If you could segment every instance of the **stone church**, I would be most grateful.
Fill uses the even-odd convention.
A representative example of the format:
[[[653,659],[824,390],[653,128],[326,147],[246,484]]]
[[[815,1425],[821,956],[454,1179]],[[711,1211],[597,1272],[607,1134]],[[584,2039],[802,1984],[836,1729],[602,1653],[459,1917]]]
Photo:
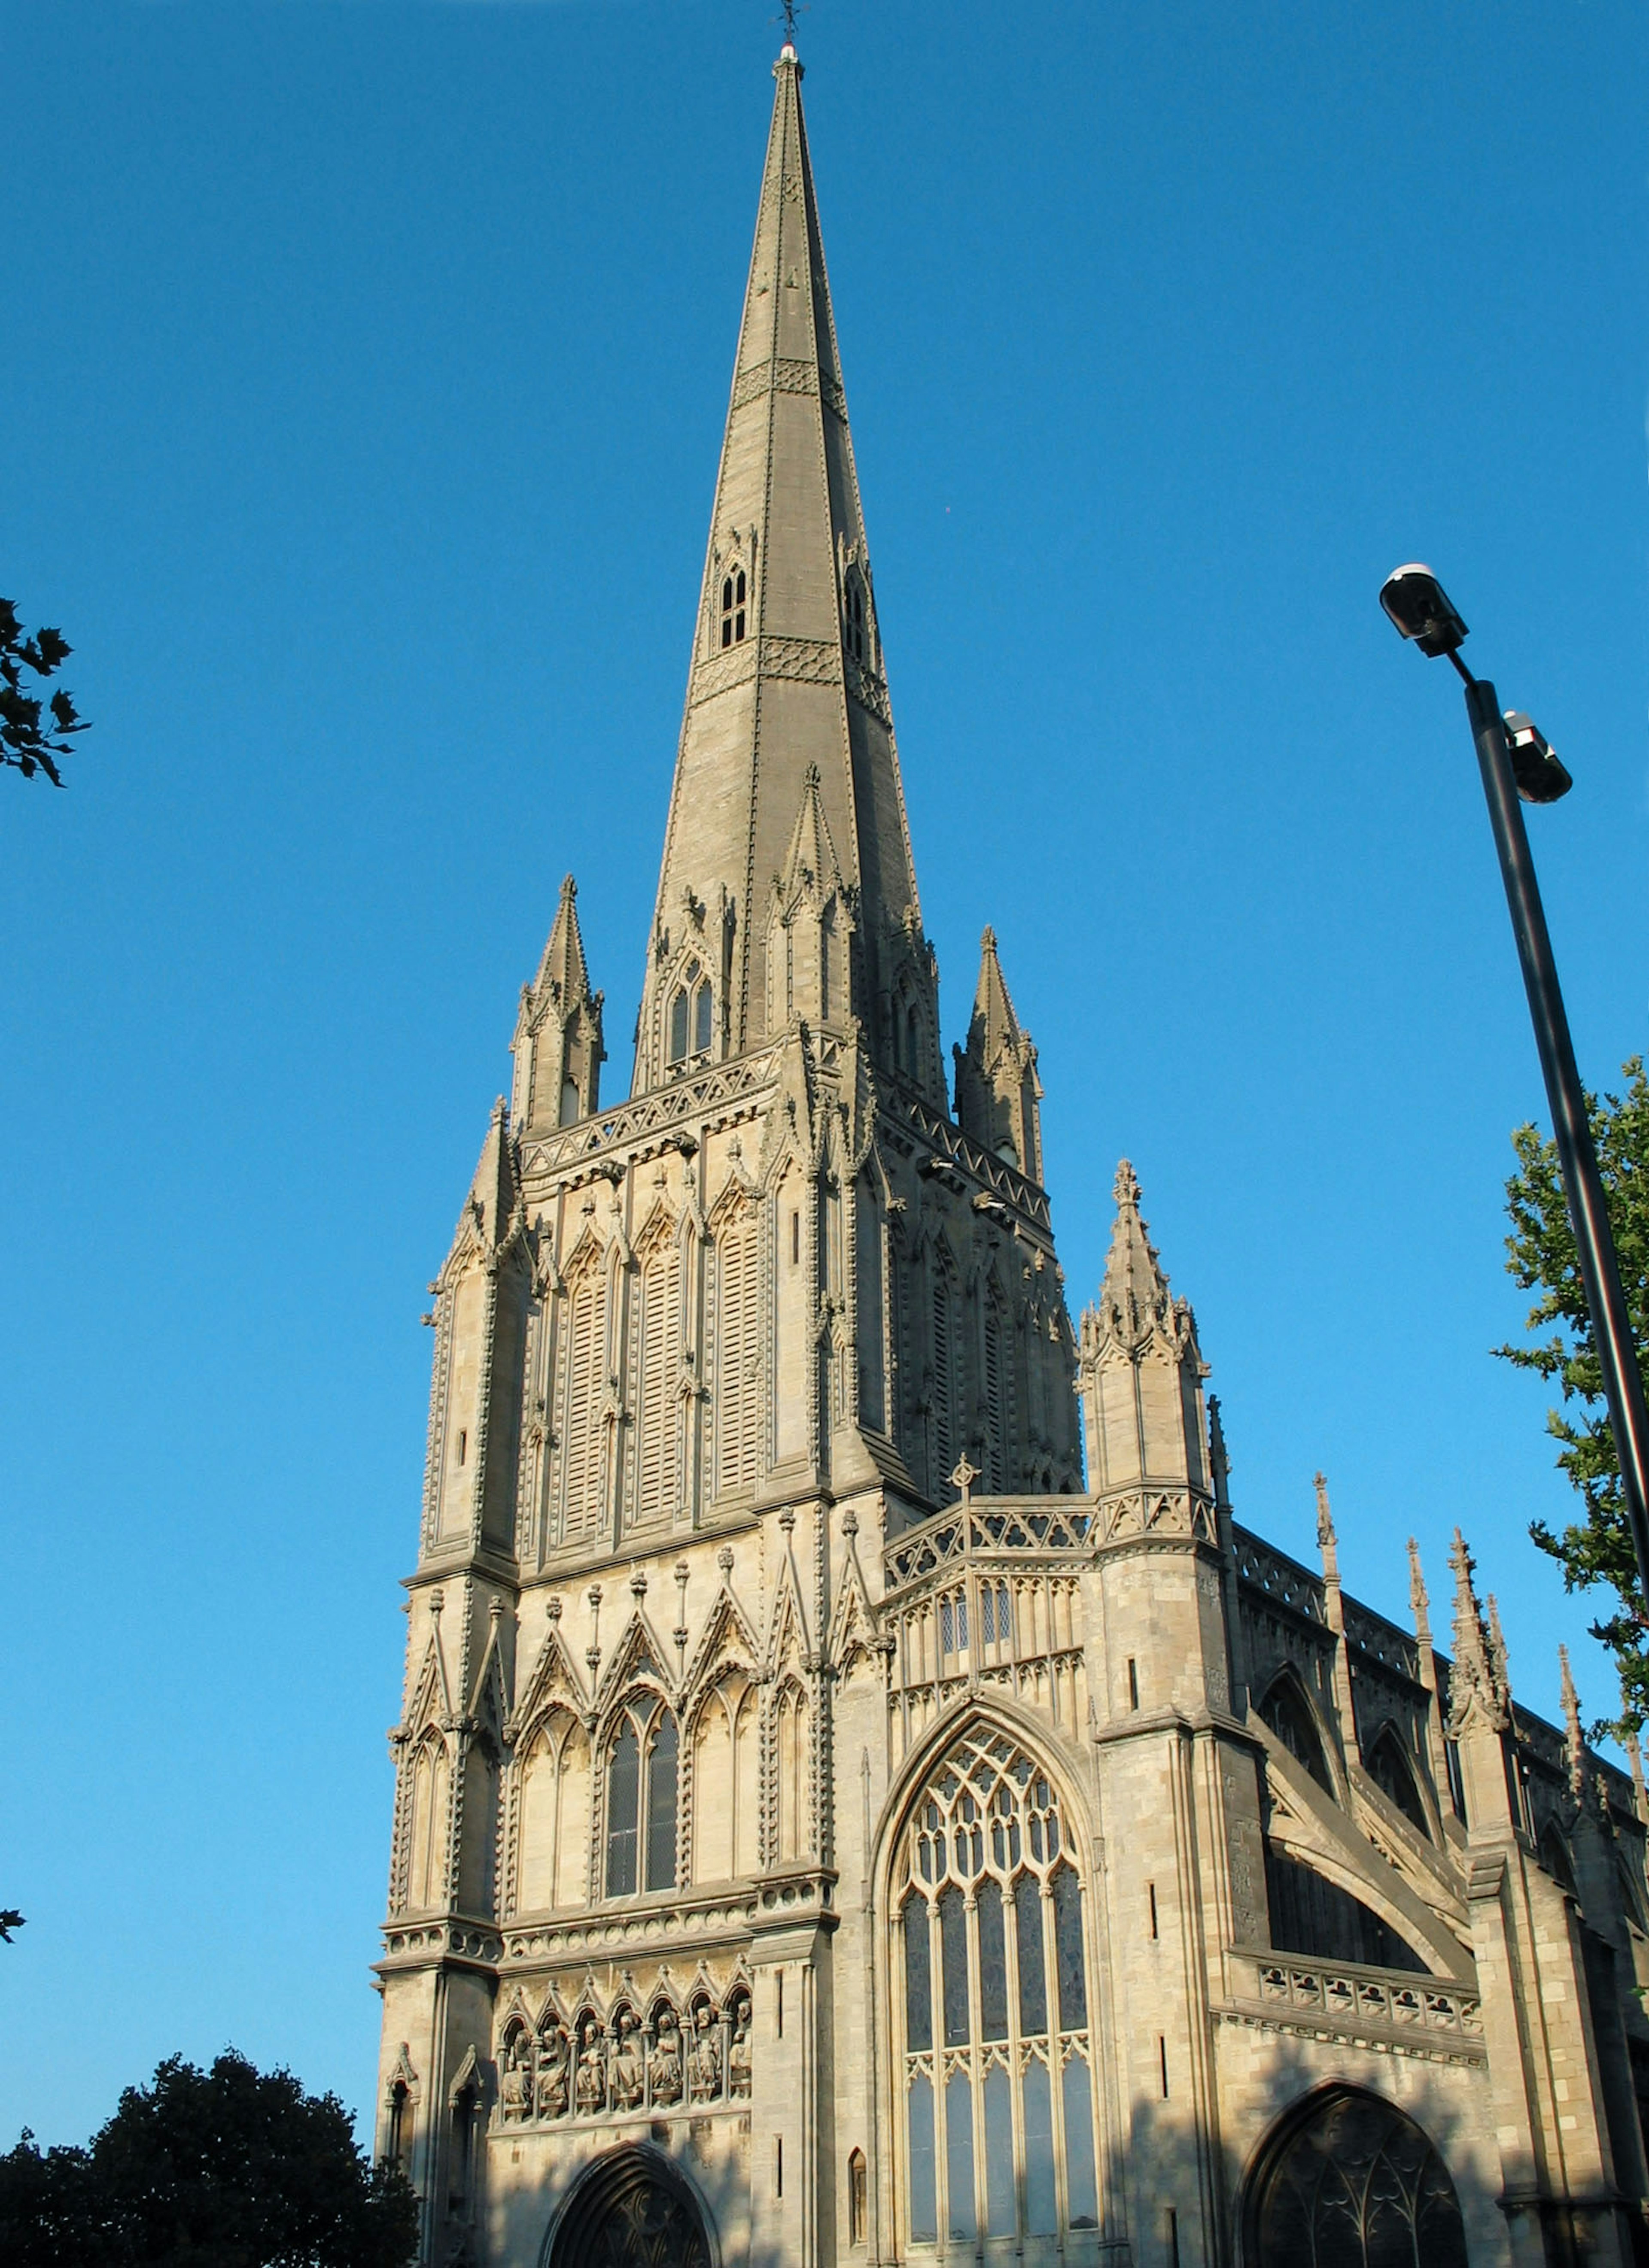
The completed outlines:
[[[515,1022],[512,1097],[496,1106],[433,1300],[433,1388],[396,1764],[376,2148],[414,2182],[430,2268],[855,2268],[961,2261],[1040,2268],[1472,2268],[1643,2259],[1649,2051],[1644,1788],[1586,1748],[1571,1683],[1562,1731],[1513,1703],[1497,1621],[1456,1540],[1449,1654],[1438,1651],[1416,1560],[1411,1628],[1388,1623],[1343,1590],[1326,1487],[1319,1481],[1320,1567],[1299,1565],[1238,1521],[1192,1309],[1172,1292],[1123,1163],[1104,1283],[1073,1323],[1043,1180],[1038,1063],[987,929],[966,1042],[944,1063],[935,956],[922,924],[794,48],[781,51],[626,1100],[603,1102],[603,995],[590,985],[570,878]]]

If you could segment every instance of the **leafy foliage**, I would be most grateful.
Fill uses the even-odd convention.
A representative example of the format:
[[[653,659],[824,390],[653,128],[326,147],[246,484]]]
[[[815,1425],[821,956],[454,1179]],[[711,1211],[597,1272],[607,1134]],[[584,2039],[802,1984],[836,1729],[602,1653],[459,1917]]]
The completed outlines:
[[[43,628],[26,637],[13,602],[0,599],[0,766],[14,766],[27,778],[41,771],[55,785],[64,785],[56,759],[71,754],[70,737],[86,729],[68,691],[59,687],[47,697],[26,690],[26,669],[36,681],[52,678],[72,650],[55,628]]]
[[[1562,1444],[1557,1462],[1582,1497],[1585,1513],[1558,1533],[1539,1520],[1530,1526],[1534,1543],[1561,1565],[1570,1591],[1605,1585],[1616,1593],[1616,1609],[1593,1624],[1593,1634],[1613,1653],[1620,1673],[1623,1714],[1599,1729],[1639,1728],[1649,1713],[1649,1623],[1623,1498],[1619,1466],[1603,1397],[1601,1369],[1586,1303],[1556,1145],[1527,1123],[1512,1135],[1519,1167],[1507,1183],[1507,1269],[1520,1286],[1539,1293],[1527,1320],[1534,1344],[1497,1348],[1497,1353],[1557,1388],[1562,1403],[1548,1413],[1548,1431]],[[1627,1307],[1640,1361],[1649,1343],[1649,1082],[1640,1057],[1623,1064],[1624,1093],[1587,1095],[1588,1116],[1617,1248]]]
[[[248,2059],[229,2050],[205,2073],[175,2057],[159,2066],[152,2088],[126,2089],[115,2112],[86,2148],[55,2148],[42,2154],[27,2132],[0,2162],[0,2259],[12,2268],[406,2268],[417,2247],[417,2199],[399,2169],[371,2166],[353,2139],[347,2113],[336,2095],[310,2096],[289,2073],[260,2073]]]

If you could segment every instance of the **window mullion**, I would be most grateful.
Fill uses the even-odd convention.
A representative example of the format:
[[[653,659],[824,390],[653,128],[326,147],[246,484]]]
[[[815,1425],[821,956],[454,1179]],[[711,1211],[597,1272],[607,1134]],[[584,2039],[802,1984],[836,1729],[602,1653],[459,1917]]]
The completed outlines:
[[[936,1891],[943,1884],[943,1877],[928,1905],[929,1936],[929,1977],[933,2076],[935,2151],[935,2237],[942,2254],[948,2244],[949,2218],[949,2158],[944,2080],[945,2041],[943,1999],[943,1954]]]
[[[1058,1954],[1051,1874],[1040,1883],[1040,1909],[1044,1951],[1044,1970],[1048,2038],[1051,2118],[1057,2222],[1061,2235],[1069,2229],[1069,2208],[1063,2111],[1063,2071],[1060,2023]]]
[[[1005,1966],[1007,1974],[1009,2071],[1012,2123],[1017,2241],[1023,2247],[1028,2228],[1028,2197],[1022,2090],[1021,2045],[1017,1911],[1012,1894],[1012,1874],[1003,1880]]]
[[[987,2159],[983,2106],[984,2058],[981,1978],[976,1889],[978,1876],[965,1895],[965,1926],[968,1954],[969,2043],[973,2137],[974,2208],[976,2244],[982,2242],[988,2227],[988,2206],[987,2194]]]

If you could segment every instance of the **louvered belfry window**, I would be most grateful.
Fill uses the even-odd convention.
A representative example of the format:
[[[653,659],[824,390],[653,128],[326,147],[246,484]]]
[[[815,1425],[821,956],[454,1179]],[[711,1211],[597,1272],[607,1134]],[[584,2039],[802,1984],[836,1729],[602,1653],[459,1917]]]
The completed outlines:
[[[640,1266],[637,1340],[639,1365],[635,1525],[642,1528],[669,1521],[678,1509],[681,1494],[679,1397],[682,1362],[682,1253],[677,1235],[667,1227],[655,1237]]]
[[[719,1230],[716,1241],[715,1484],[717,1493],[728,1495],[752,1489],[756,1478],[759,1413],[759,1289],[758,1222],[753,1208],[747,1206]]]
[[[560,1538],[568,1542],[596,1533],[601,1526],[603,1385],[606,1327],[604,1282],[598,1262],[586,1261],[569,1286],[563,1315],[564,1343],[559,1352],[561,1377],[558,1432],[561,1468]]]
[[[902,1966],[900,2070],[906,2230],[912,2249],[973,2247],[987,2239],[1050,2240],[1098,2226],[1092,2057],[1082,1889],[1056,1792],[1040,1766],[1010,1737],[981,1726],[954,1744],[918,1801],[904,1837],[896,1883],[896,1950]]]

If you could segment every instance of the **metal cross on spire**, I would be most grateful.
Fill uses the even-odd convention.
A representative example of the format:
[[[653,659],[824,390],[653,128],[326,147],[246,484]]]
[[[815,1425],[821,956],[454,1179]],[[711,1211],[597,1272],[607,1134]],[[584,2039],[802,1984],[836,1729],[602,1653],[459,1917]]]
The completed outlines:
[[[807,11],[808,0],[801,0],[801,4],[797,5],[797,0],[781,0],[782,16],[771,18],[769,21],[775,24],[782,19],[785,28],[785,44],[794,49],[796,32],[796,18],[799,13]]]

